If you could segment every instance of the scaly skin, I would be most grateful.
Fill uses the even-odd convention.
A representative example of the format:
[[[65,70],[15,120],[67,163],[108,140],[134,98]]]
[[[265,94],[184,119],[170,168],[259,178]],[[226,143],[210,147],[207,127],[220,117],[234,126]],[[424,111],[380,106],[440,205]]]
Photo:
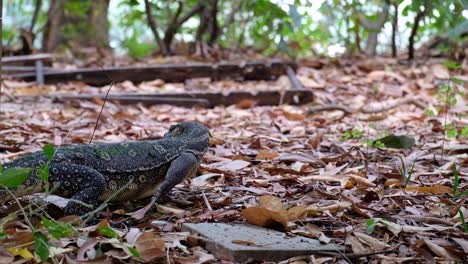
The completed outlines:
[[[153,201],[158,201],[186,177],[193,175],[197,170],[201,160],[209,145],[209,130],[203,125],[196,122],[184,122],[172,127],[162,139],[156,140],[90,145],[80,145],[61,147],[57,150],[50,164],[50,174],[49,179],[50,185],[56,187],[55,194],[95,206],[110,197],[116,192],[128,184],[129,185],[110,201],[124,201],[140,199],[153,195]],[[41,150],[3,165],[4,169],[15,167],[34,168],[33,172],[23,184],[10,190],[17,197],[44,191],[44,186],[37,174],[37,168],[46,162],[47,158]],[[65,208],[65,215],[81,215],[93,209],[76,202],[70,201]],[[0,204],[3,204],[13,198],[0,186]]]

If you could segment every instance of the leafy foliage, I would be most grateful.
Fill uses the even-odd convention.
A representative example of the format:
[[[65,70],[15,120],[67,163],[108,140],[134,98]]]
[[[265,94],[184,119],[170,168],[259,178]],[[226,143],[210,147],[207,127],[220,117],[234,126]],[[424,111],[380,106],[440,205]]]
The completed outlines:
[[[270,55],[279,52],[295,57],[302,55],[319,54],[333,55],[345,52],[350,53],[358,53],[369,32],[359,23],[359,16],[372,22],[378,20],[380,13],[375,11],[380,9],[384,1],[365,2],[353,0],[340,1],[334,0],[327,0],[320,2],[308,0],[304,1],[296,1],[292,4],[285,4],[280,1],[268,0],[241,0],[239,1],[220,1],[216,18],[220,27],[218,43],[225,47],[238,48],[249,46],[259,49]],[[143,1],[131,0],[119,0],[115,5],[111,4],[109,12],[110,31],[112,46],[124,51],[133,57],[140,59],[151,54],[157,47],[148,27]],[[399,17],[404,17],[407,22],[403,26],[411,29],[413,19],[419,10],[424,9],[425,15],[416,40],[422,42],[435,35],[446,35],[452,40],[462,42],[468,23],[462,13],[466,5],[466,1],[431,1],[421,0],[406,2],[399,0]],[[33,12],[35,1],[30,0],[6,1],[6,20],[2,38],[6,46],[19,45],[18,25],[26,29]],[[77,36],[82,32],[86,32],[87,24],[83,22],[91,5],[91,1],[78,1],[74,0],[65,2],[64,8],[68,13],[72,13],[77,21],[64,29],[62,33],[70,37]],[[168,1],[150,1],[152,11],[161,31],[173,23],[172,19],[179,9],[179,3]],[[195,15],[177,31],[177,42],[194,41],[200,22],[200,16]],[[197,4],[210,2],[191,0],[183,2],[180,17]],[[47,19],[47,8],[40,8],[38,26],[44,25]],[[378,49],[385,52],[391,39],[383,38]],[[401,48],[405,47],[409,32],[401,30],[402,37]],[[391,24],[392,13],[385,23]],[[39,40],[43,31],[37,31]],[[389,27],[385,26],[386,34]]]

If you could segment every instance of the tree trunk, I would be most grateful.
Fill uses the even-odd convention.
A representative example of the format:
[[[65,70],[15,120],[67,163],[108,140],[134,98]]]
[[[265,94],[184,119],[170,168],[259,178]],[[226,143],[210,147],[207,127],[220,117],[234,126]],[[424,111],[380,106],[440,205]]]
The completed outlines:
[[[397,56],[397,52],[396,37],[398,26],[398,0],[393,0],[394,14],[392,24],[392,35],[391,39],[392,43],[392,57],[396,57]]]
[[[30,26],[29,31],[33,33],[34,31],[34,27],[37,21],[37,18],[40,10],[42,6],[42,0],[36,0],[35,8],[31,22]]]
[[[359,21],[362,26],[368,31],[368,37],[366,45],[366,49],[365,52],[367,55],[374,56],[376,55],[376,50],[378,39],[378,35],[387,19],[389,11],[389,0],[387,0],[380,15],[377,22],[372,22],[366,19],[362,16],[359,17]]]
[[[415,17],[409,38],[408,57],[409,60],[412,60],[414,57],[414,40],[418,30],[420,21],[422,20],[425,14],[426,7],[425,6],[423,11],[422,11],[419,9]]]
[[[210,47],[214,45],[215,44],[219,34],[219,27],[217,18],[218,8],[218,0],[212,0],[211,3],[210,9],[210,13],[211,13],[209,17],[210,18],[210,22],[208,26],[210,35],[208,40],[208,44]]]
[[[1,38],[0,40],[0,111],[2,111],[2,89],[3,84],[2,75],[2,66],[3,48],[3,42]],[[2,36],[3,30],[2,26],[3,24],[3,0],[0,0],[0,36]]]
[[[42,48],[44,52],[53,52],[57,47],[58,43],[58,39],[60,31],[60,26],[64,13],[64,4],[65,0],[51,0],[50,5],[48,12],[48,19],[46,23],[43,38],[42,44]]]
[[[354,31],[355,43],[357,51],[359,54],[362,53],[361,42],[359,31],[360,31],[360,24],[358,20],[359,19],[354,19]]]
[[[74,48],[90,47],[105,48],[109,48],[109,24],[107,18],[109,3],[110,0],[101,0],[97,1],[89,0],[51,0],[48,15],[48,19],[45,26],[44,36],[42,45],[44,52],[54,52],[60,46],[66,46]],[[65,5],[66,2],[72,2],[77,5],[71,5],[73,9]]]
[[[156,22],[153,17],[151,7],[149,0],[145,0],[145,7],[147,18],[148,23],[152,31],[156,41],[158,45],[163,56],[169,56],[170,52],[168,48],[162,40],[157,30],[158,30],[158,26]]]
[[[110,0],[103,0],[95,1],[91,0],[91,6],[88,15],[87,20],[87,24],[93,28],[87,33],[92,33],[79,42],[89,46],[96,46],[104,48],[109,48],[109,27],[108,14],[109,4]]]
[[[185,15],[180,18],[179,18],[182,12],[183,6],[182,2],[179,2],[179,6],[178,9],[173,17],[166,30],[164,36],[164,43],[169,51],[170,54],[173,40],[176,34],[179,30],[182,25],[189,19],[203,10],[205,6],[202,1],[200,2],[190,9]]]

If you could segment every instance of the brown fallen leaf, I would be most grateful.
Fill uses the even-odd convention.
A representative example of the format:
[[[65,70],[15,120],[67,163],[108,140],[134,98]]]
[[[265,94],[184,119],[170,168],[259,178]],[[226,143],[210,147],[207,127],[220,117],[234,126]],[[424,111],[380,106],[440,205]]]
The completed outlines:
[[[7,264],[12,263],[14,259],[14,255],[11,254],[11,253],[4,249],[0,247],[0,264]]]
[[[232,240],[231,243],[236,244],[250,246],[256,246],[258,245],[254,242],[243,240]]]
[[[424,193],[439,194],[449,194],[453,193],[453,189],[446,186],[433,185],[435,186],[422,187],[418,186],[408,186],[404,189],[407,191],[415,191]]]
[[[251,224],[262,227],[276,227],[287,228],[287,220],[285,219],[277,212],[272,211],[265,208],[259,207],[250,207],[241,211],[241,215]]]
[[[365,243],[371,247],[373,251],[374,250],[377,251],[387,247],[390,247],[390,245],[366,234],[364,234],[356,231],[352,233],[361,241]]]
[[[359,239],[354,236],[349,234],[346,238],[345,240],[345,244],[348,245],[350,245],[353,253],[365,253],[369,251],[361,242]]]
[[[142,259],[145,261],[149,261],[158,258],[166,256],[165,249],[165,243],[160,236],[152,232],[145,232],[139,236],[135,243],[135,247],[140,254]]]
[[[457,261],[461,260],[458,257],[451,253],[443,247],[442,247],[427,239],[424,239],[424,241],[428,248],[438,256],[445,259],[453,260]]]
[[[271,160],[279,156],[279,154],[271,150],[261,149],[258,153],[255,159],[258,160]]]
[[[244,99],[237,103],[236,106],[239,109],[248,109],[256,105],[257,103],[257,101],[256,100],[248,99]]]

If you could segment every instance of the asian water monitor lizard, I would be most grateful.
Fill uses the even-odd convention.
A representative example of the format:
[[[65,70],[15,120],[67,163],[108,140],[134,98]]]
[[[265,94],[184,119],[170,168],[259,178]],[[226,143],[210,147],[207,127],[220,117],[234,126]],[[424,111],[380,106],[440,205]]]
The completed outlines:
[[[202,124],[195,122],[185,122],[172,126],[162,139],[119,143],[68,146],[58,148],[50,163],[49,185],[56,188],[55,194],[71,199],[65,207],[65,215],[82,215],[93,209],[83,203],[95,206],[121,190],[111,201],[123,201],[140,199],[153,195],[152,203],[158,201],[186,177],[193,175],[197,170],[203,156],[209,146],[209,130]],[[37,169],[48,161],[42,150],[3,164],[4,169],[15,167],[33,168],[33,172],[23,184],[11,190],[14,195],[18,197],[44,191],[44,183],[39,179]],[[6,190],[0,187],[0,205],[12,199]]]

